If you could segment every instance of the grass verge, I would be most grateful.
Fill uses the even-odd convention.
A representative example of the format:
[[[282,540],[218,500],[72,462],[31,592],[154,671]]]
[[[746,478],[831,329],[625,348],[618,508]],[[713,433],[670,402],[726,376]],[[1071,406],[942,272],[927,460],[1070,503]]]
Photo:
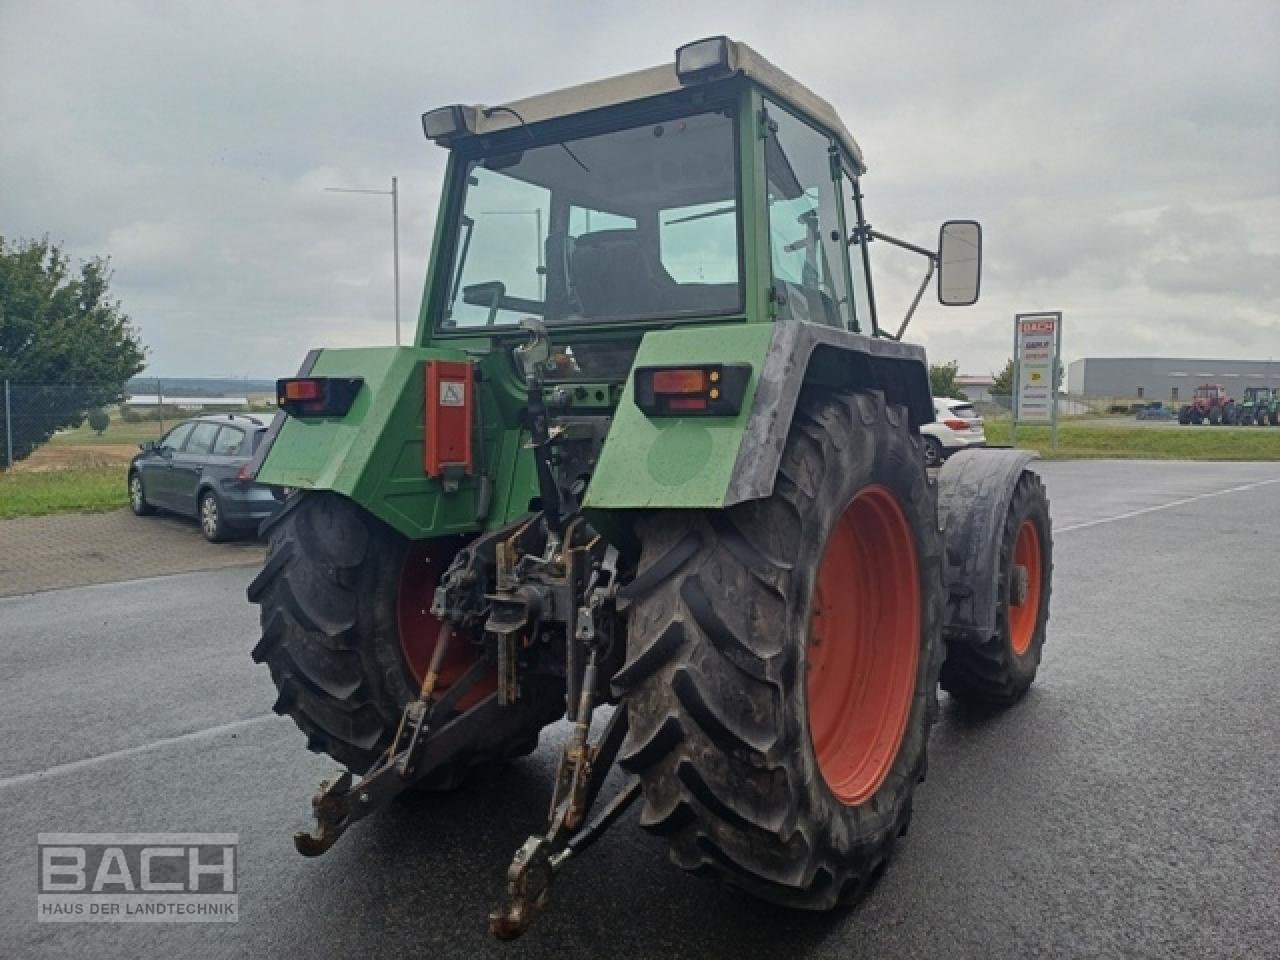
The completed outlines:
[[[77,511],[97,512],[119,508],[127,504],[127,495],[123,469],[116,466],[87,469],[0,473],[0,519]]]
[[[1018,448],[1037,450],[1045,459],[1104,458],[1267,461],[1280,459],[1280,429],[1267,427],[1213,427],[1209,426],[1169,428],[1076,426],[1065,422],[1059,425],[1057,450],[1050,447],[1050,429],[1046,426],[1019,426],[1017,432]],[[994,445],[1008,445],[1010,441],[1010,425],[1008,420],[992,419],[985,424],[988,441]]]

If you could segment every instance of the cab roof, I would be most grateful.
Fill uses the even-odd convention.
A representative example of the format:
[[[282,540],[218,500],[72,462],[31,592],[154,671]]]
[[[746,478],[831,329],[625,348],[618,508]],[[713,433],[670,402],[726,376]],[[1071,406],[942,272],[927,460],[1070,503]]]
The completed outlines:
[[[509,129],[523,122],[530,124],[663,95],[732,76],[746,77],[785,104],[811,119],[834,136],[862,174],[866,169],[861,149],[831,105],[745,44],[725,37],[714,37],[682,47],[671,62],[645,69],[492,106],[479,104],[466,108],[468,133],[481,135]],[[681,52],[693,47],[721,43],[719,68],[681,75],[677,68]]]

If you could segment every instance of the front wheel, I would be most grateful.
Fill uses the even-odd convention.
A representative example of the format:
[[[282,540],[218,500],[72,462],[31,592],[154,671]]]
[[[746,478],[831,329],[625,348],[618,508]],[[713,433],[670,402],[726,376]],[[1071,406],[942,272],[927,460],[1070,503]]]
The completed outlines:
[[[154,513],[155,509],[147,500],[142,478],[138,470],[132,470],[128,476],[128,492],[131,511],[137,516],[146,516]]]
[[[944,451],[940,441],[936,437],[925,435],[922,438],[924,446],[924,458],[926,466],[932,467],[936,467],[941,465],[945,458]]]
[[[613,681],[629,712],[629,732],[620,763],[640,777],[644,795],[641,825],[669,838],[671,860],[686,870],[713,875],[773,902],[804,909],[826,909],[860,896],[878,876],[910,819],[914,787],[924,775],[927,737],[936,715],[943,590],[935,488],[927,478],[919,439],[911,433],[905,408],[886,405],[879,392],[806,397],[790,430],[772,496],[721,511],[655,513],[642,527],[641,571],[625,592],[633,599],[628,630],[628,660]]]
[[[996,631],[988,638],[948,637],[947,657],[941,672],[941,687],[957,698],[1001,705],[1012,704],[1022,697],[1035,679],[1045,641],[1050,601],[1052,569],[1052,532],[1047,494],[1037,474],[1025,470],[1017,480],[1004,520],[998,557]]]

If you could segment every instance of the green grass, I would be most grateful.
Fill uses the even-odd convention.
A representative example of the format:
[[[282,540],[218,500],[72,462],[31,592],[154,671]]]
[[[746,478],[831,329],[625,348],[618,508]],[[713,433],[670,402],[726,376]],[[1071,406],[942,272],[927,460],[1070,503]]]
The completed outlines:
[[[146,440],[158,439],[164,434],[159,421],[139,421],[131,424],[112,415],[109,427],[100,435],[91,429],[86,422],[79,427],[56,434],[49,442],[52,445],[121,444],[138,444]],[[182,420],[166,420],[165,428],[171,428]]]
[[[1046,426],[1018,426],[1017,443],[1019,448],[1036,450],[1046,459],[1106,458],[1212,460],[1280,460],[1280,428],[1238,427],[1104,427],[1075,426],[1068,422],[1059,424],[1057,450],[1050,448],[1050,429]],[[1008,445],[1010,441],[1010,425],[1007,419],[987,420],[985,427],[988,440],[992,445]]]
[[[64,512],[96,512],[114,509],[127,505],[125,473],[121,467],[99,467],[90,469],[19,472],[0,474],[0,519],[27,516],[39,516]]]

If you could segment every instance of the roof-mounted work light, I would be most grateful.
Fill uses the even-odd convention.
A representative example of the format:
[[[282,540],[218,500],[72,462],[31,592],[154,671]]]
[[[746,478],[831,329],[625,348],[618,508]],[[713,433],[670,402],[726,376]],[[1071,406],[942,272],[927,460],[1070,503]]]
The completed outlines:
[[[736,72],[736,60],[732,44],[727,36],[716,36],[689,43],[676,50],[676,71],[681,84],[687,84],[725,78]]]
[[[425,138],[447,146],[451,140],[458,136],[474,132],[474,108],[456,104],[425,112],[422,116],[422,125]]]

